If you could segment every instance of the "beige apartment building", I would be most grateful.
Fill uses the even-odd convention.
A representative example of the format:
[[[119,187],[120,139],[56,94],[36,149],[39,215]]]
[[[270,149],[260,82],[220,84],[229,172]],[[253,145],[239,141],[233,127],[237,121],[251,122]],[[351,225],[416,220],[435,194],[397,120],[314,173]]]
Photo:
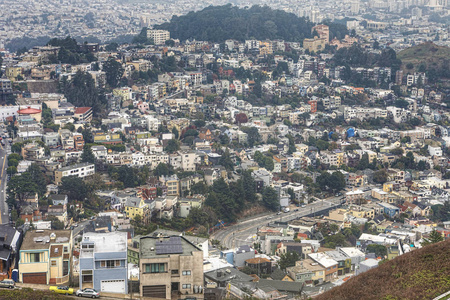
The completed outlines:
[[[203,251],[192,244],[183,237],[178,236],[164,237],[159,238],[147,236],[140,239],[139,247],[140,267],[140,297],[146,297],[168,299],[175,297],[179,299],[193,298],[200,299],[204,299],[203,286],[204,282],[203,269]]]

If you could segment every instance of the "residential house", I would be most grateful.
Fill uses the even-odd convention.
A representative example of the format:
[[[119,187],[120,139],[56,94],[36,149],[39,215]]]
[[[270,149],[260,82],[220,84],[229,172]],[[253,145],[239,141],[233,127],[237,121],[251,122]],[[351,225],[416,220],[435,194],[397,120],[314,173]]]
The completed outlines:
[[[330,281],[337,277],[338,262],[333,259],[329,257],[324,253],[312,253],[308,255],[311,259],[318,263],[323,267],[325,268],[325,281]]]
[[[128,197],[125,203],[124,209],[127,217],[130,219],[134,219],[135,217],[139,215],[140,216],[143,223],[147,223],[150,217],[150,210],[148,206],[145,202],[144,199],[137,197]]]
[[[15,265],[17,259],[16,255],[21,243],[21,233],[11,226],[7,224],[3,224],[5,225],[0,225],[0,261],[1,259],[0,268],[0,280],[7,278],[10,278],[11,272]]]
[[[101,292],[128,294],[128,288],[127,250],[127,232],[119,232],[97,233],[89,232],[83,234],[80,248],[79,265],[79,285],[80,289],[91,288]]]
[[[68,284],[71,271],[72,261],[72,231],[68,230],[29,230],[24,237],[20,251],[19,270],[19,281],[23,283],[42,284]]]
[[[272,272],[272,263],[269,259],[261,257],[257,257],[255,258],[247,259],[245,262],[245,266],[246,266],[253,269],[257,271],[258,276],[260,276],[260,274],[271,274]]]

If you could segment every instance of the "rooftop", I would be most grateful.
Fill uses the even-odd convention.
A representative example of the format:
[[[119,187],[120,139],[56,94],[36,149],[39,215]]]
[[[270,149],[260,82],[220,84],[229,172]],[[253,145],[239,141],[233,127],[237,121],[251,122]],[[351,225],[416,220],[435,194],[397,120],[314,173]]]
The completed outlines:
[[[203,251],[198,248],[189,242],[186,238],[177,236],[165,237],[155,237],[148,236],[140,238],[140,257],[144,259],[147,258],[153,258],[159,256],[168,256],[169,254],[188,255],[192,255],[196,251]]]
[[[93,242],[95,245],[95,253],[104,252],[122,252],[127,251],[127,232],[116,232],[100,233],[88,232],[83,234],[83,242]]]
[[[31,230],[26,232],[21,248],[21,250],[44,249],[49,249],[51,244],[59,244],[70,243],[71,241],[72,232],[69,230]]]

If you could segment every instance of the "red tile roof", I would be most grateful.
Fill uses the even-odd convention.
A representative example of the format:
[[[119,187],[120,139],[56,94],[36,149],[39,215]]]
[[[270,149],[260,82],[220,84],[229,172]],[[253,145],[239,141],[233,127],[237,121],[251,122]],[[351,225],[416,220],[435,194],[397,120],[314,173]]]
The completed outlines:
[[[87,112],[92,108],[90,107],[77,107],[75,110],[75,114],[83,114]]]

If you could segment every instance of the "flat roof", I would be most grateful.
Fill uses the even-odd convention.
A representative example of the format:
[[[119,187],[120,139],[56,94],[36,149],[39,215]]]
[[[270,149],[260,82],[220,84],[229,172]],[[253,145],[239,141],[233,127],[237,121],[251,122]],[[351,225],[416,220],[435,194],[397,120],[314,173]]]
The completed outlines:
[[[71,230],[31,230],[26,232],[25,236],[22,243],[21,250],[44,249],[49,249],[50,244],[55,244],[70,243],[71,234]],[[55,238],[51,240],[51,233],[55,234]]]
[[[86,241],[95,243],[95,253],[104,252],[123,252],[127,251],[127,232],[115,232],[101,233],[87,232],[83,234],[83,239],[82,243]]]

